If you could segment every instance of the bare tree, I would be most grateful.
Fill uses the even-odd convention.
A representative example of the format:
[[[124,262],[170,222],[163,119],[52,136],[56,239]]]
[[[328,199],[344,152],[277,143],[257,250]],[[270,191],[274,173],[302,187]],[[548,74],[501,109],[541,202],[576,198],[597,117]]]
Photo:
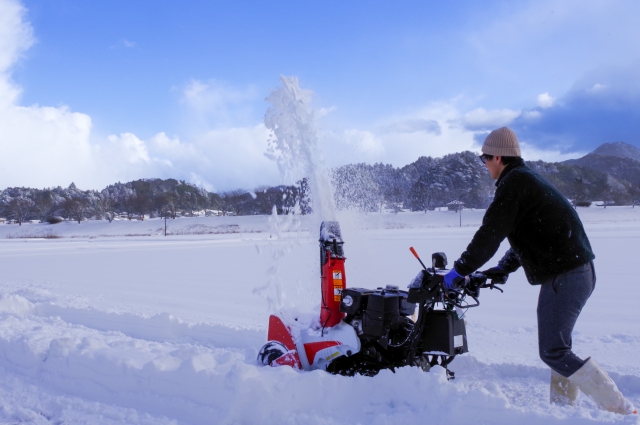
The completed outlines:
[[[222,204],[220,195],[216,193],[212,192],[207,195],[208,197],[208,201],[207,203],[209,208],[213,209],[222,210],[221,206]]]
[[[253,197],[244,189],[235,189],[221,194],[221,199],[224,205],[225,213],[229,211],[236,215],[240,215],[242,211],[246,208],[247,204],[253,201]]]
[[[635,205],[640,205],[640,186],[638,185],[631,185],[629,189],[629,194],[631,198],[632,208],[633,206],[634,209]]]
[[[34,204],[34,212],[38,215],[40,222],[44,222],[50,214],[52,209],[54,205],[54,200],[51,191],[46,189],[41,191],[37,191],[33,198]]]
[[[162,216],[166,216],[174,219],[177,217],[178,209],[177,195],[172,192],[165,192],[158,197],[158,202],[160,211]]]
[[[261,214],[270,214],[273,207],[274,206],[278,207],[278,203],[282,200],[282,193],[281,193],[266,185],[262,185],[254,189],[254,192],[256,196],[254,204],[256,211]]]
[[[98,196],[94,206],[94,213],[98,219],[105,218],[111,223],[115,217],[114,202],[112,198],[108,194],[106,191],[104,191],[98,195]]]
[[[20,225],[24,222],[32,211],[34,207],[34,202],[30,199],[22,197],[17,197],[10,200],[7,205],[7,211],[12,218]]]
[[[136,195],[134,190],[130,193],[127,193],[122,197],[120,202],[125,214],[126,214],[128,220],[132,220],[135,215],[134,209],[135,210],[134,204]]]
[[[59,207],[61,208],[64,219],[65,217],[68,221],[72,219],[75,203],[73,198],[65,198],[59,203]]]
[[[88,199],[79,197],[71,200],[70,218],[75,219],[73,220],[77,221],[79,225],[83,219],[84,221],[86,213],[89,211],[90,204]]]
[[[184,192],[182,195],[180,200],[182,205],[186,210],[186,214],[191,217],[195,216],[195,211],[199,209],[199,205],[198,198],[193,192]]]
[[[151,198],[147,195],[143,193],[139,193],[132,197],[130,201],[131,201],[131,206],[134,213],[138,214],[141,220],[144,220],[146,213],[150,210],[152,202],[151,203]]]

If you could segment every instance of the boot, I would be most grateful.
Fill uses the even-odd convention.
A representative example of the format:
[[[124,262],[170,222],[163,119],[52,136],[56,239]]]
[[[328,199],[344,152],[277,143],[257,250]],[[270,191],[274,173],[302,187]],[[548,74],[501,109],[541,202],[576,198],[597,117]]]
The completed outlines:
[[[606,372],[602,370],[598,364],[590,357],[581,368],[568,378],[570,382],[578,386],[580,390],[590,397],[601,409],[620,414],[637,414],[632,404],[621,394],[616,385]]]
[[[563,376],[551,369],[550,386],[550,403],[560,405],[562,406],[567,405],[575,406],[576,405],[579,393],[579,389],[577,385],[572,382],[567,378]]]

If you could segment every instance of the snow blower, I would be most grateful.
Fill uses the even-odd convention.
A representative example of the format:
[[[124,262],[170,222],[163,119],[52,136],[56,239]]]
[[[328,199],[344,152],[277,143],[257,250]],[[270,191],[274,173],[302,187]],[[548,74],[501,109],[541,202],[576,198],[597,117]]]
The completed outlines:
[[[310,328],[301,328],[296,319],[290,320],[278,315],[270,315],[267,341],[258,354],[258,363],[273,366],[288,366],[303,370],[323,370],[332,373],[350,376],[357,374],[373,376],[383,369],[393,369],[405,366],[417,366],[427,371],[436,364],[444,367],[450,380],[455,376],[447,367],[455,357],[468,351],[465,323],[462,317],[466,309],[479,306],[478,296],[481,288],[501,289],[494,286],[505,282],[494,279],[488,283],[488,277],[478,272],[472,274],[455,290],[447,290],[444,284],[447,262],[446,254],[440,252],[432,254],[432,267],[426,267],[414,249],[409,248],[424,268],[405,291],[393,285],[375,289],[346,288],[344,245],[338,222],[322,222],[320,230],[321,305],[319,322]]]

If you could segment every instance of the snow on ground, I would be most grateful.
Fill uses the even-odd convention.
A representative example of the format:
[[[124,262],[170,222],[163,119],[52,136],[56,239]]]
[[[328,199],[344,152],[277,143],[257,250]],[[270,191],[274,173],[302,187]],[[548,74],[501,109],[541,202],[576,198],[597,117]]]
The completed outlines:
[[[258,366],[254,358],[265,341],[268,313],[279,306],[306,312],[317,311],[319,303],[317,229],[310,229],[306,218],[252,216],[183,218],[167,221],[169,236],[164,237],[164,220],[7,225],[0,227],[0,423],[67,424],[277,424],[322,424],[459,423],[514,424],[640,423],[637,417],[624,417],[597,410],[584,396],[577,408],[548,405],[548,370],[538,358],[535,313],[538,288],[528,285],[521,270],[511,276],[504,293],[484,290],[480,307],[467,311],[469,352],[451,363],[457,379],[448,383],[441,367],[426,373],[411,367],[373,377],[339,377],[318,371],[308,372]],[[574,349],[579,355],[596,357],[636,406],[640,405],[640,343],[639,276],[640,208],[610,207],[578,209],[596,254],[597,288],[579,319],[574,336]],[[347,285],[373,288],[391,283],[405,287],[421,268],[408,249],[412,245],[426,259],[433,251],[446,251],[451,263],[463,251],[481,220],[484,211],[464,211],[461,216],[450,212],[383,214],[343,214],[340,218],[345,241]],[[504,243],[489,267],[507,249]]]

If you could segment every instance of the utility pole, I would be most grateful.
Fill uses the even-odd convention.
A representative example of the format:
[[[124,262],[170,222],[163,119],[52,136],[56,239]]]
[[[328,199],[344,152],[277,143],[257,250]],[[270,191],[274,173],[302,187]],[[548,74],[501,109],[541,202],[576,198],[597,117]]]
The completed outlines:
[[[462,211],[462,207],[460,204],[459,208],[459,212],[460,226],[461,228],[461,219]]]
[[[167,235],[167,217],[165,212],[164,221],[165,221],[164,234],[165,238]]]

